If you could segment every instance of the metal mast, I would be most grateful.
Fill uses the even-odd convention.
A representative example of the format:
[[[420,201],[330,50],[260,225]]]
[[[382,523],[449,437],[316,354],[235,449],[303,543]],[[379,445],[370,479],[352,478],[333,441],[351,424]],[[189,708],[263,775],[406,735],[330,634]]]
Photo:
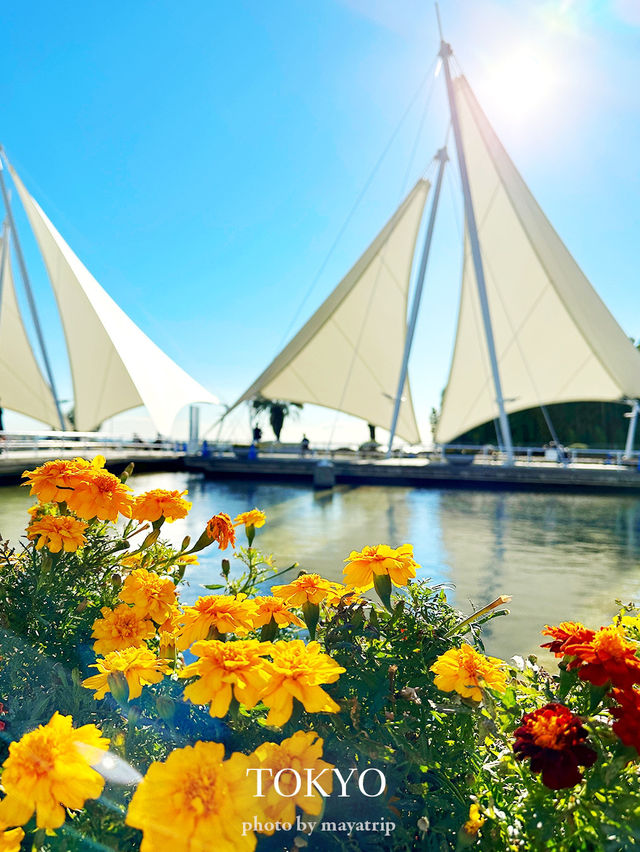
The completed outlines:
[[[513,447],[509,423],[505,409],[487,294],[486,283],[470,186],[463,146],[458,113],[453,90],[449,60],[452,53],[451,46],[442,39],[439,54],[442,60],[458,161],[464,200],[465,215],[481,310],[497,405],[498,404],[500,429],[507,457],[506,464],[513,465]]]
[[[438,151],[434,159],[439,161],[439,165],[434,194],[416,285],[408,327],[398,385],[394,403],[387,457],[391,456],[393,440],[395,436],[400,409],[403,399],[402,395],[407,377],[409,358],[417,320],[424,283],[434,228],[436,215],[445,166],[449,158],[445,146]]]
[[[10,227],[13,234],[14,244],[22,279],[26,293],[48,380],[55,403],[61,431],[65,431],[65,424],[46,347],[26,266],[14,221],[9,196],[4,179],[2,162],[0,159],[0,186]],[[0,148],[0,153],[4,155],[4,149]]]

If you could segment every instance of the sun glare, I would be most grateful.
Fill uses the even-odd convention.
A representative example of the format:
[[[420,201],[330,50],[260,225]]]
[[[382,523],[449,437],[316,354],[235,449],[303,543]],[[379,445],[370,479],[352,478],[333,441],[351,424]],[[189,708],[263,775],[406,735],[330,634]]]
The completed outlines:
[[[485,73],[482,85],[485,101],[491,114],[499,113],[514,124],[521,124],[539,118],[550,110],[554,93],[557,89],[557,69],[552,68],[552,62],[544,54],[525,47],[520,47],[492,63]]]

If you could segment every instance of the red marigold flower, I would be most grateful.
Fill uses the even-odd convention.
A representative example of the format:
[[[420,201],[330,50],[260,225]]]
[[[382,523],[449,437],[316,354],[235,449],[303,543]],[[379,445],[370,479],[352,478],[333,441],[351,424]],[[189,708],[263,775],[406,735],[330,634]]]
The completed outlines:
[[[521,725],[514,734],[516,740],[513,749],[518,760],[531,759],[530,768],[533,773],[541,773],[542,783],[549,788],[554,790],[573,787],[583,779],[579,767],[591,767],[597,758],[597,753],[586,744],[587,732],[580,717],[572,713],[566,706],[556,703],[551,703],[530,713],[524,714]]]
[[[566,642],[564,648],[564,653],[575,658],[567,665],[567,670],[576,669],[580,678],[596,686],[603,686],[610,682],[617,688],[626,690],[631,689],[634,684],[640,683],[640,660],[636,655],[636,647],[625,638],[624,630],[615,625],[602,628],[594,634],[593,638],[582,643]]]
[[[564,647],[576,644],[582,644],[591,641],[595,634],[595,631],[589,629],[579,622],[561,622],[558,626],[552,627],[546,625],[544,630],[542,630],[542,635],[552,636],[554,641],[542,644],[541,648],[547,648],[558,657],[563,657],[567,652]]]
[[[611,708],[610,713],[616,720],[612,726],[613,731],[625,745],[634,747],[640,755],[640,692],[636,689],[625,690],[613,689],[612,696],[620,706]]]
[[[209,520],[207,524],[206,531],[207,535],[212,541],[216,541],[220,550],[225,550],[230,544],[232,548],[235,548],[236,542],[236,535],[234,525],[229,515],[223,512],[220,512]]]

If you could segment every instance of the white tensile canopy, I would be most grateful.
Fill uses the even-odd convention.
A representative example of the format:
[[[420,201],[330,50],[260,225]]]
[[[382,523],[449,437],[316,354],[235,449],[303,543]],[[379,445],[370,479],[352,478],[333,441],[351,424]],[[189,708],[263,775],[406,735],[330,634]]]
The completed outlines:
[[[298,333],[232,407],[258,396],[320,405],[350,414],[386,429],[390,427],[407,330],[407,301],[416,241],[430,184],[420,180],[371,244],[338,285]],[[411,443],[421,441],[407,379],[396,433]]]
[[[76,430],[87,431],[95,429],[107,418],[126,410],[142,405],[146,407],[155,427],[160,433],[169,434],[175,417],[184,406],[195,403],[218,403],[218,399],[185,372],[145,335],[104,290],[70,248],[27,190],[13,168],[9,165],[12,177],[41,251],[56,298],[67,344],[74,390],[74,416]]]
[[[455,80],[455,93],[485,275],[492,326],[506,413],[542,405],[572,401],[614,401],[640,397],[640,355],[589,283],[536,202],[482,112],[464,76]],[[476,426],[499,417],[468,238],[466,234],[462,288],[455,348],[436,436],[438,443],[447,443]]]
[[[23,323],[16,296],[11,266],[8,231],[5,231],[6,239],[0,239],[0,406],[19,412],[54,427],[58,425],[58,417],[53,394],[43,375],[35,358]]]

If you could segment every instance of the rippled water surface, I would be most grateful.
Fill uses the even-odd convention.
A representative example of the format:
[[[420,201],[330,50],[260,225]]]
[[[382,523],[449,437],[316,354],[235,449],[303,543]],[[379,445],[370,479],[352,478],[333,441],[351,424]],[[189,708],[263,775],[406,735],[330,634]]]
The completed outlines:
[[[257,542],[263,550],[274,553],[281,568],[296,560],[302,567],[338,580],[346,554],[367,544],[411,542],[424,577],[454,585],[449,597],[462,611],[491,600],[501,593],[512,594],[511,616],[495,620],[486,644],[490,652],[502,656],[536,651],[543,624],[580,619],[598,627],[616,611],[614,600],[640,599],[640,498],[630,497],[372,487],[339,487],[332,493],[315,494],[309,487],[238,482],[217,482],[182,473],[138,475],[130,480],[136,491],[157,487],[188,489],[194,505],[188,519],[164,527],[170,540],[178,543],[186,533],[198,537],[210,515],[223,510],[231,515],[256,506],[266,511],[269,523],[259,532]],[[26,508],[31,502],[24,488],[0,487],[0,535],[15,539],[24,529]],[[201,592],[200,584],[217,582],[220,554],[212,547],[201,555],[201,564],[191,570],[186,598],[193,599]]]

